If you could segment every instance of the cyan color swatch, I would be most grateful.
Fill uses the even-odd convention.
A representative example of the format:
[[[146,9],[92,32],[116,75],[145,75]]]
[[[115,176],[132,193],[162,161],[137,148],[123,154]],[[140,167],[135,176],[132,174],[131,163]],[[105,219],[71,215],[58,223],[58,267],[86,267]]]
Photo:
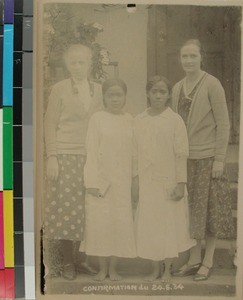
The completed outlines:
[[[13,24],[4,24],[3,54],[3,106],[12,106],[13,100]]]

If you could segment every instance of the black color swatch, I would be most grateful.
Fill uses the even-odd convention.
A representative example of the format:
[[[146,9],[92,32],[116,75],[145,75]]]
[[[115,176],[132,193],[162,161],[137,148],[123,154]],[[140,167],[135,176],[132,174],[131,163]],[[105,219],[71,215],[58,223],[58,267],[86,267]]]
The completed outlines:
[[[21,15],[14,15],[14,51],[22,51],[22,47],[23,31],[23,16]]]
[[[15,162],[22,161],[22,126],[13,126],[13,161]]]
[[[14,231],[17,232],[23,232],[23,199],[21,198],[14,198]],[[18,245],[14,245],[17,246],[18,248]]]
[[[23,186],[23,178],[22,171],[23,173],[22,166],[22,162],[14,162],[13,165],[13,185],[14,189],[13,191],[14,197],[22,197],[23,189],[22,184]]]
[[[14,260],[15,266],[24,266],[24,237],[23,233],[15,233],[14,236],[14,246],[15,244],[14,251]]]
[[[22,125],[22,88],[14,88],[13,91],[13,125]]]
[[[14,14],[22,14],[23,12],[23,0],[14,0]]]
[[[23,298],[24,300],[25,294],[25,275],[24,268],[23,266],[19,267],[20,266],[15,266],[15,298]]]
[[[13,87],[22,87],[22,64],[23,62],[22,57],[22,53],[20,52],[14,52],[14,56],[13,69],[14,69]]]

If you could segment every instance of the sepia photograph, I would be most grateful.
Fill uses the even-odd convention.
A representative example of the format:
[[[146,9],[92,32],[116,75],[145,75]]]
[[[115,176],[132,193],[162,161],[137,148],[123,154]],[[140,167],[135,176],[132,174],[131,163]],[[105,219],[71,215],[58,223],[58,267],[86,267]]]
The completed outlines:
[[[115,296],[137,296],[214,297],[238,299],[242,294],[242,247],[240,243],[239,233],[243,217],[239,213],[240,188],[239,184],[241,104],[242,5],[227,2],[223,5],[203,2],[180,4],[149,3],[95,2],[87,4],[82,1],[50,1],[37,1],[36,70],[35,74],[36,94],[36,155],[35,170],[37,225],[37,273],[42,296],[80,295],[84,297]]]

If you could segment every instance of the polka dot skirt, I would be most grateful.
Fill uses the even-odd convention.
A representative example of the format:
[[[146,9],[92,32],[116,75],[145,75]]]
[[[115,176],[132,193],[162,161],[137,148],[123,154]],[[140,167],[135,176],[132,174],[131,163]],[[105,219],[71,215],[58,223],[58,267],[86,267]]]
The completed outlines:
[[[46,180],[46,190],[44,204],[44,230],[45,238],[52,239],[60,239],[81,241],[83,237],[84,227],[84,213],[85,209],[84,205],[85,193],[83,179],[83,170],[85,161],[85,157],[81,155],[71,155],[68,154],[64,155],[58,155],[59,171],[58,181],[52,181]]]

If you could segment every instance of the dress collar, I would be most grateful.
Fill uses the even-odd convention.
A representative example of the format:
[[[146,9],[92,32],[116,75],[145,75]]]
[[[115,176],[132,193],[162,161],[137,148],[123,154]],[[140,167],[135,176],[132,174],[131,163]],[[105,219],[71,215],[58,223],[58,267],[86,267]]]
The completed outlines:
[[[149,109],[148,107],[141,115],[141,118],[150,117],[158,117],[167,118],[167,120],[170,116],[172,111],[170,107],[167,107],[164,111],[157,115],[152,116],[148,113]]]

